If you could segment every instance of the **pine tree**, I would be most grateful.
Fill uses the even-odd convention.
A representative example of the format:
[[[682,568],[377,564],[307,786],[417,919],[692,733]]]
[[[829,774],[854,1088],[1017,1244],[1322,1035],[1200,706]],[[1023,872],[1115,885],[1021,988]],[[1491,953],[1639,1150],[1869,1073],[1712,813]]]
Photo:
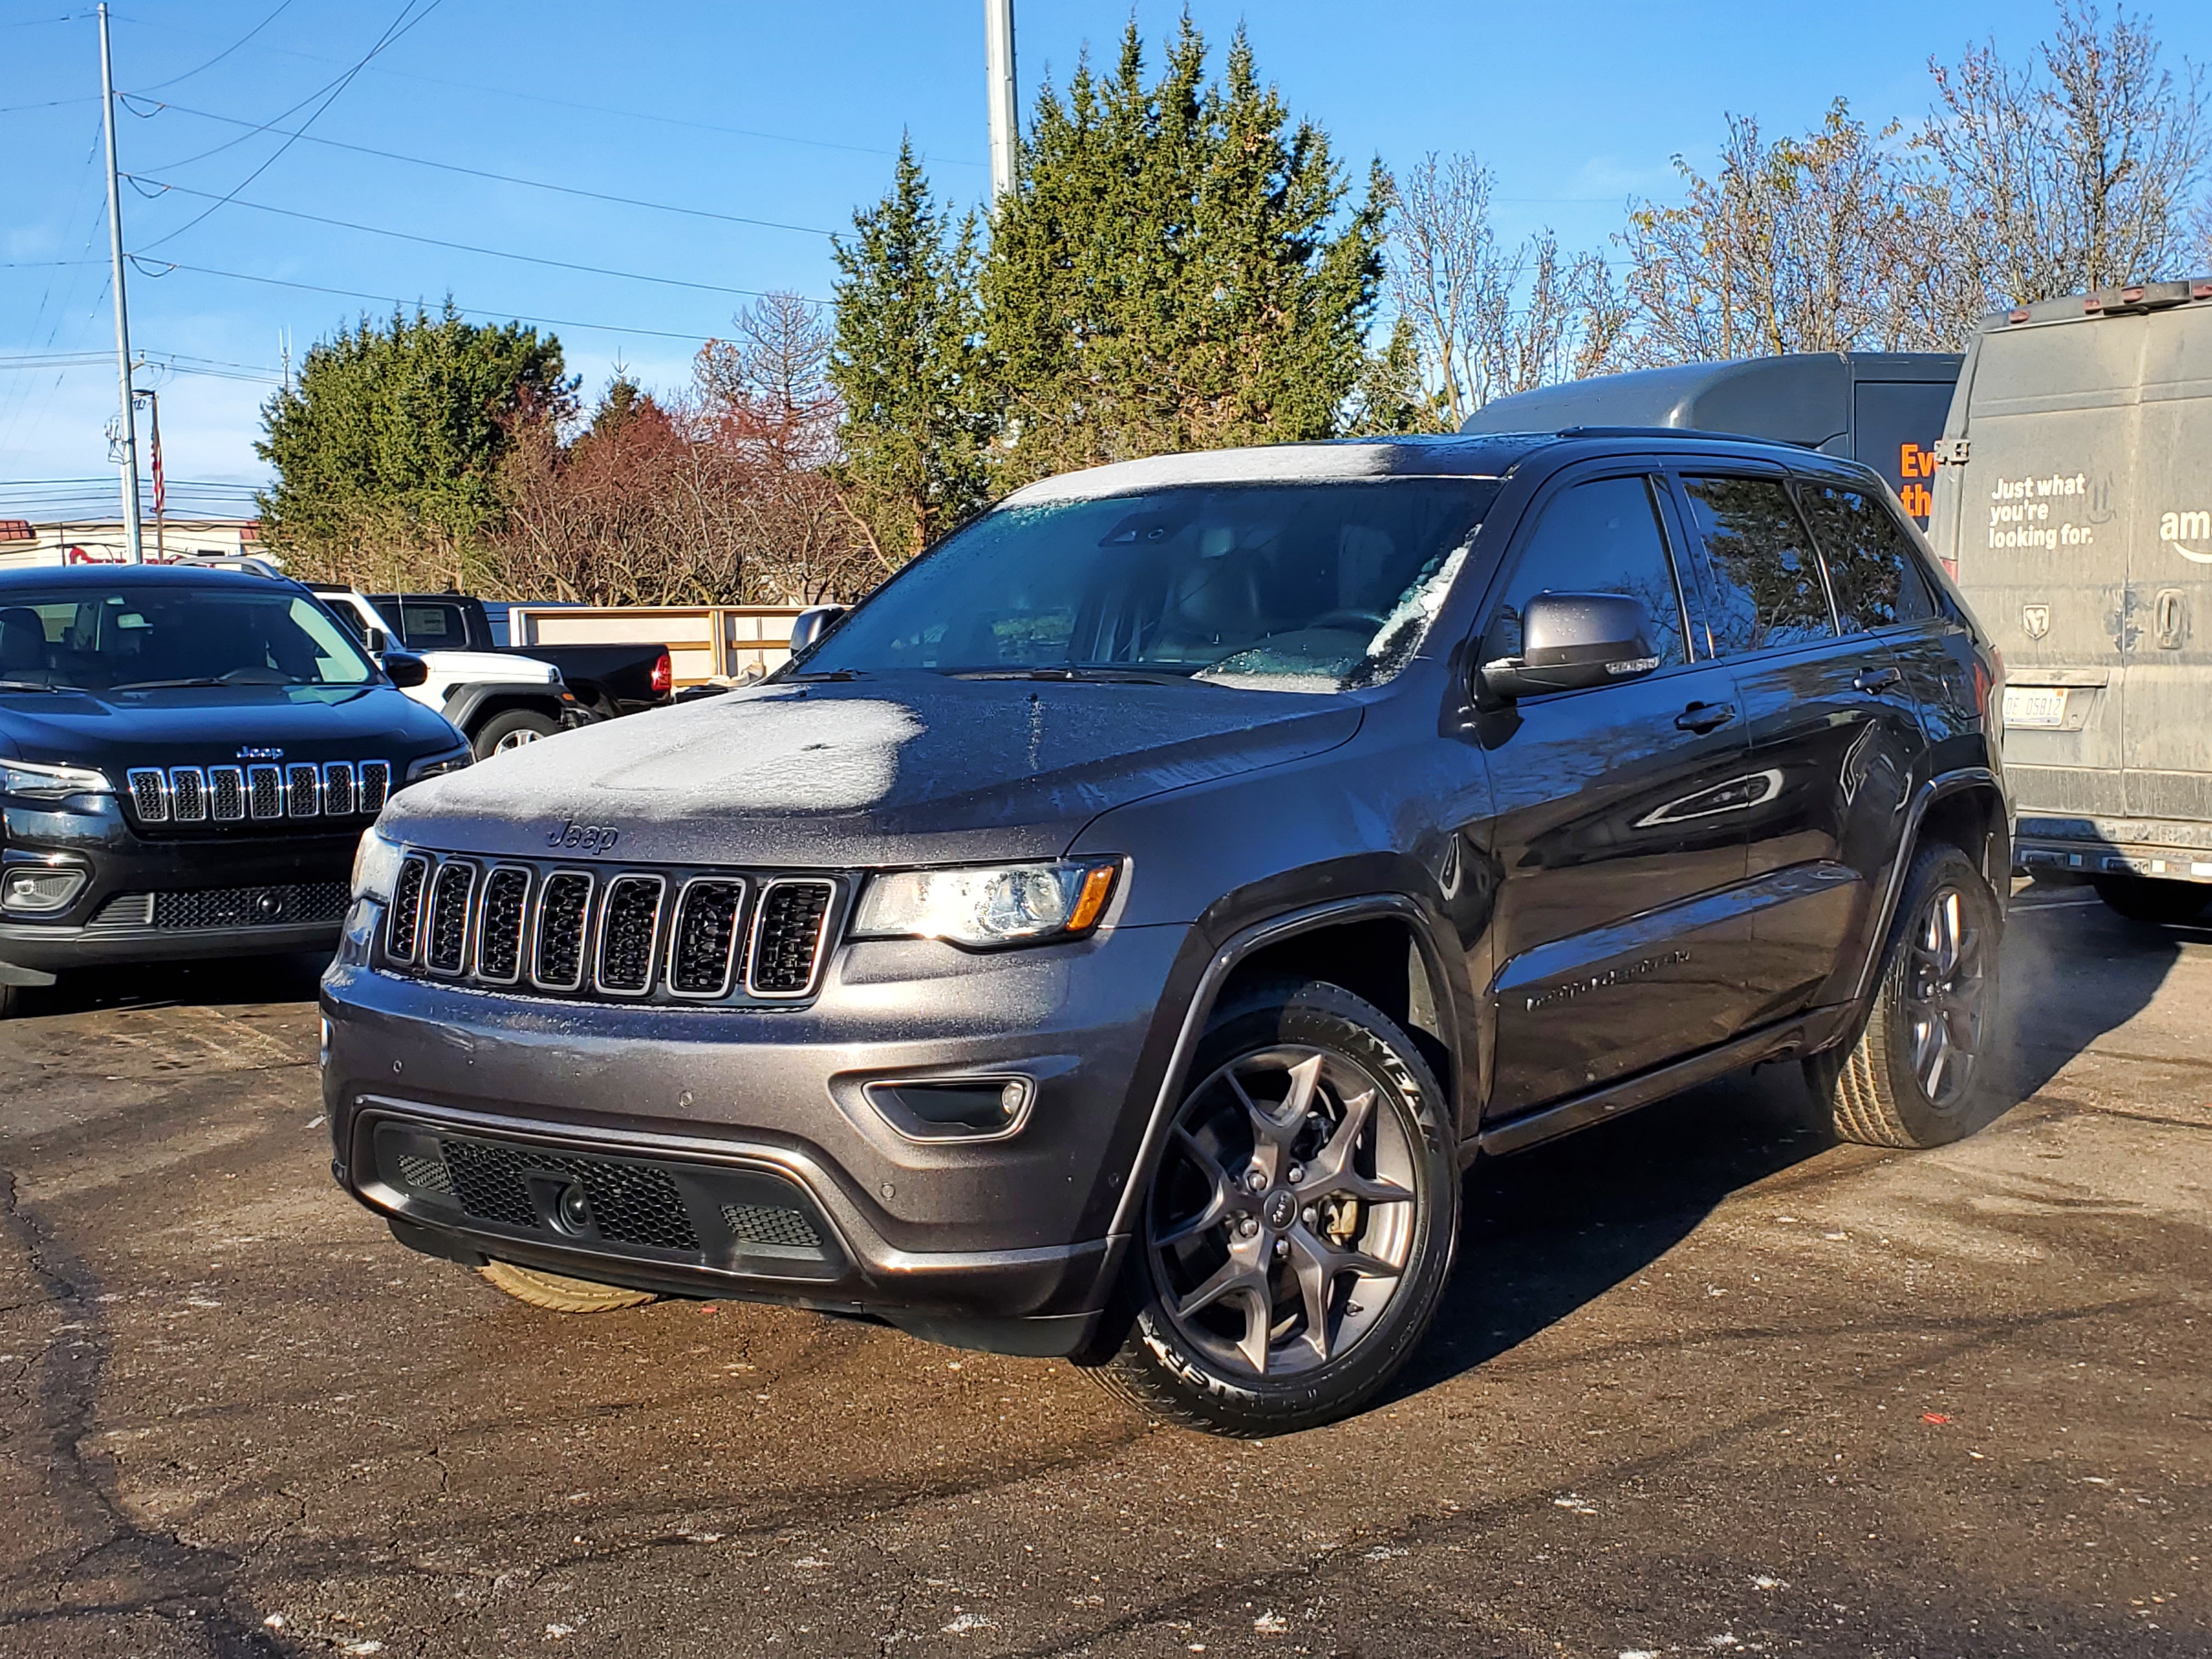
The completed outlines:
[[[1330,436],[1369,368],[1364,336],[1377,298],[1388,180],[1376,168],[1364,201],[1340,224],[1347,188],[1323,132],[1308,122],[1291,125],[1279,94],[1259,83],[1249,41],[1240,28],[1219,82],[1206,81],[1206,45],[1187,15],[1156,83],[1146,85],[1141,41],[1131,23],[1114,75],[1102,79],[1081,62],[1063,96],[1048,84],[1037,99],[1018,191],[998,207],[981,279],[984,334],[1005,416],[995,480],[1002,487],[1073,466],[1177,450]]]
[[[874,207],[855,213],[853,240],[836,239],[836,326],[828,375],[844,407],[842,478],[848,501],[885,564],[900,563],[975,510],[986,497],[982,454],[994,420],[980,374],[975,276],[977,227],[972,214],[958,224],[937,206],[909,143],[902,143],[892,191]]]

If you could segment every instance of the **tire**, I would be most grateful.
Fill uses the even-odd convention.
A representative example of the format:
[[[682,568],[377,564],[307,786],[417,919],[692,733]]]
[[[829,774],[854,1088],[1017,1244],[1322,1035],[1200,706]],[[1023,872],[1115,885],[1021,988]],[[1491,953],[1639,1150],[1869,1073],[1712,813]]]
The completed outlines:
[[[653,1293],[563,1276],[499,1261],[490,1261],[477,1271],[483,1279],[508,1295],[537,1309],[564,1314],[591,1314],[637,1307],[659,1299]]]
[[[1314,1427],[1352,1414],[1383,1389],[1425,1334],[1451,1269],[1460,1217],[1456,1125],[1446,1093],[1410,1037],[1377,1009],[1334,984],[1278,981],[1241,997],[1215,1015],[1195,1054],[1170,1139],[1147,1177],[1118,1310],[1127,1326],[1114,1352],[1084,1369],[1103,1388],[1154,1419],[1231,1437],[1258,1437]]]
[[[2099,897],[2117,914],[2132,921],[2154,925],[2185,925],[2200,918],[2212,897],[2212,886],[2191,882],[2125,875],[2094,877],[2092,884]]]
[[[9,1018],[17,1012],[20,1003],[20,988],[12,984],[0,982],[0,1020]]]
[[[561,728],[558,720],[532,709],[510,709],[491,716],[471,736],[471,749],[476,760],[483,761],[499,752],[523,745],[557,733]]]
[[[1835,1132],[1843,1139],[1883,1147],[1926,1149],[1954,1142],[1978,1127],[1990,1093],[2002,915],[1996,896],[1973,860],[1954,846],[1930,842],[1915,854],[1887,944],[1873,1002],[1856,1037],[1808,1058],[1804,1066],[1808,1088],[1831,1114]]]

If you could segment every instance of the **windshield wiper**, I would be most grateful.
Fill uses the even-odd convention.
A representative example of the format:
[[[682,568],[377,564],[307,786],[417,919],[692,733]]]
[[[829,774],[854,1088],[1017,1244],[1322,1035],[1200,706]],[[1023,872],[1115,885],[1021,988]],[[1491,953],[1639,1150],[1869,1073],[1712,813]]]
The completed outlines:
[[[57,692],[66,689],[79,689],[61,687],[52,684],[13,679],[0,679],[0,692],[27,691]]]
[[[969,679],[1006,680],[1035,680],[1109,684],[1121,683],[1158,684],[1191,683],[1192,676],[1163,669],[1129,668],[1107,665],[1053,665],[1023,668],[959,670],[950,671],[952,677]]]
[[[177,678],[118,684],[110,689],[118,692],[158,689],[170,689],[192,687],[222,687],[231,683],[219,677],[191,677]]]

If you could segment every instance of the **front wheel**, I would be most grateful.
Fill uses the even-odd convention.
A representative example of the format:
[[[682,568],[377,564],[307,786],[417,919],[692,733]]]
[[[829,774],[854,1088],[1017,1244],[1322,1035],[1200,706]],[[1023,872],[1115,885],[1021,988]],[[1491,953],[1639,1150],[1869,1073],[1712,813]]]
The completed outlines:
[[[2100,898],[2119,915],[2134,921],[2154,925],[2184,925],[2197,920],[2212,899],[2212,885],[2185,881],[2125,875],[2094,877],[2092,884]]]
[[[1261,988],[1217,1015],[1200,1047],[1142,1203],[1126,1285],[1133,1315],[1120,1348],[1091,1373],[1102,1385],[1151,1415],[1209,1431],[1251,1437],[1302,1430],[1347,1416],[1375,1395],[1402,1366],[1428,1328],[1451,1268],[1460,1212],[1455,1125],[1446,1094],[1413,1042],[1382,1012],[1337,986],[1308,981]]]
[[[1873,1003],[1856,1039],[1812,1056],[1804,1064],[1808,1088],[1829,1110],[1839,1138],[1881,1147],[1928,1148],[1955,1141],[1977,1127],[1990,1091],[2002,915],[1993,891],[1973,861],[1955,847],[1936,842],[1920,849],[1911,866],[1884,956]]]
[[[512,709],[492,716],[479,727],[471,741],[473,755],[478,762],[532,743],[560,732],[560,722],[550,716],[529,709]]]

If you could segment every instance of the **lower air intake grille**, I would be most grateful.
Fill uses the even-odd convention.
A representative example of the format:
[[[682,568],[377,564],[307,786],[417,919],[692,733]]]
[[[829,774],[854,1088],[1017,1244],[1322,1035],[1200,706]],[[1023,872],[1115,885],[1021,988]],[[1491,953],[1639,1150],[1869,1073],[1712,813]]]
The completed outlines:
[[[452,1197],[456,1195],[453,1177],[446,1164],[439,1159],[401,1153],[395,1160],[403,1177],[409,1186],[417,1190]]]
[[[771,882],[760,902],[748,982],[756,995],[798,997],[811,990],[822,943],[823,928],[835,890],[832,884],[823,880],[799,879]]]
[[[743,1243],[793,1249],[818,1249],[822,1241],[815,1228],[804,1215],[792,1209],[750,1204],[722,1205],[720,1213],[733,1238]]]
[[[599,1159],[547,1153],[457,1138],[446,1138],[440,1142],[456,1197],[470,1217],[532,1230],[543,1225],[532,1188],[536,1184],[551,1214],[562,1187],[573,1183],[582,1188],[592,1232],[611,1241],[674,1251],[698,1251],[701,1243],[674,1182],[662,1170]]]
[[[343,918],[349,900],[349,885],[342,881],[155,893],[153,896],[153,924],[156,928],[182,930],[295,926],[337,921]]]

